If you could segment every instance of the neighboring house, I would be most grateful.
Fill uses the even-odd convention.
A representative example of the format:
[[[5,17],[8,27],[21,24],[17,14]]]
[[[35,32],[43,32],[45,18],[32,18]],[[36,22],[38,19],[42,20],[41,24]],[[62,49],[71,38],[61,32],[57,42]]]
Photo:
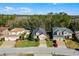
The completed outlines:
[[[33,30],[32,34],[35,39],[38,38],[41,40],[46,39],[46,31],[44,29],[40,28],[37,28]]]
[[[60,27],[54,27],[53,30],[53,40],[58,40],[71,39],[72,37],[73,32],[70,30],[71,29]]]
[[[9,27],[0,27],[0,39],[6,37],[4,36],[8,35],[8,31],[9,33],[8,28]]]
[[[79,42],[79,31],[75,31],[75,35]]]
[[[54,27],[53,30],[53,39],[55,42],[55,46],[58,47],[66,47],[64,42],[62,41],[66,39],[71,39],[72,37],[73,32],[69,29],[68,28],[58,27]]]
[[[26,32],[27,31],[23,28],[16,28],[12,29],[10,32],[9,30],[9,35],[5,36],[5,40],[9,40],[14,41],[18,39],[19,39],[20,35]]]
[[[7,35],[8,33],[8,27],[0,27],[0,35]]]

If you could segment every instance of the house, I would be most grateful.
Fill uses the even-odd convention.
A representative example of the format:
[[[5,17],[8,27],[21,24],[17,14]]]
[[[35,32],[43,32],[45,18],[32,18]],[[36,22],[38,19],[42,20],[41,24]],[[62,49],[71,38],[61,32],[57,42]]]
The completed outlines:
[[[23,34],[26,30],[23,28],[16,28],[12,29],[9,33],[9,35],[19,35]]]
[[[9,27],[0,27],[0,40],[2,37],[3,39],[5,35],[8,35],[8,31],[9,33],[8,28]]]
[[[75,31],[75,35],[78,41],[79,41],[79,31]]]
[[[72,37],[73,32],[69,29],[67,28],[58,27],[54,27],[53,30],[53,40],[62,40],[67,39],[71,39]]]
[[[37,28],[33,30],[32,34],[34,38],[34,39],[38,38],[42,40],[45,39],[46,39],[46,31],[44,29],[40,28]]]
[[[14,41],[18,39],[19,39],[20,35],[26,32],[27,31],[23,28],[15,28],[9,31],[9,35],[7,35],[5,36],[5,40],[9,40]]]
[[[0,27],[0,35],[7,35],[8,33],[8,27]]]

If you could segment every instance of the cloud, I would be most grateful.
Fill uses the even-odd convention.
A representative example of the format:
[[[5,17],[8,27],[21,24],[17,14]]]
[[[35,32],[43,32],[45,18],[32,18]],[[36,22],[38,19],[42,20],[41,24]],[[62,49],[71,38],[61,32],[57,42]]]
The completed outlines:
[[[3,9],[3,11],[11,11],[15,9],[13,7],[5,6]]]
[[[15,7],[6,6],[2,8],[0,8],[0,13],[7,14],[27,14],[28,12],[28,14],[32,12],[32,9],[27,7],[19,7],[15,8]]]
[[[27,13],[32,11],[32,9],[30,8],[25,7],[21,7],[16,9],[20,11],[21,12],[23,12]]]

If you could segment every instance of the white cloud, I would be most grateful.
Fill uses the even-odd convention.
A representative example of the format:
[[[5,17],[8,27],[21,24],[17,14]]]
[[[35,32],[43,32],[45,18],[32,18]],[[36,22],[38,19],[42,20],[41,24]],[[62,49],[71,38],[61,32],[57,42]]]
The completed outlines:
[[[3,9],[3,11],[11,11],[15,9],[13,7],[5,6]]]
[[[17,8],[18,11],[28,13],[32,11],[32,9],[30,8],[25,7],[24,7]]]
[[[19,7],[15,8],[15,7],[6,6],[2,8],[0,8],[0,13],[7,14],[12,14],[10,13],[15,14],[25,14],[33,12],[32,11],[32,9],[27,7]]]

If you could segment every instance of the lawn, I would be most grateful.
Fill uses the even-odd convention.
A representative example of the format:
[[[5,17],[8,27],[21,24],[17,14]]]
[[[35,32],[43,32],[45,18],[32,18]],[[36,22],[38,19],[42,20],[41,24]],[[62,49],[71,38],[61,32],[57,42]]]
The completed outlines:
[[[18,56],[34,56],[34,54],[18,54]]]
[[[3,41],[0,41],[0,47],[3,43]]]
[[[49,39],[47,40],[46,41],[47,47],[53,47],[53,41]]]
[[[34,41],[24,40],[20,40],[22,41],[17,41],[15,45],[15,47],[37,47],[39,45],[39,41]]]
[[[0,42],[0,46],[1,46],[3,42],[1,40]]]
[[[79,43],[75,41],[74,42],[71,38],[71,40],[67,39],[66,41],[65,39],[65,43],[68,48],[79,48]]]

